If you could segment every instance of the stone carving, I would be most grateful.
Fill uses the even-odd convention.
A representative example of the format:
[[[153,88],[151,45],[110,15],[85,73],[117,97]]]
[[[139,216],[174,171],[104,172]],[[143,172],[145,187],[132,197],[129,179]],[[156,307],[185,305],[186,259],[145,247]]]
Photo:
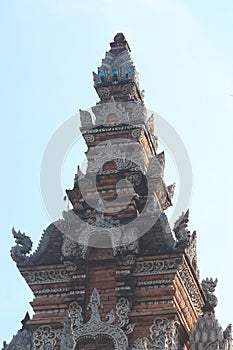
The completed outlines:
[[[3,350],[32,350],[32,333],[29,331],[25,329],[21,330],[18,331],[18,332],[13,338],[9,344],[9,345],[4,342],[3,345]]]
[[[82,110],[80,108],[79,113],[80,111],[80,116],[81,126],[84,127],[92,128],[93,126],[91,114],[88,111]]]
[[[136,139],[142,139],[144,135],[144,130],[141,128],[135,128],[137,129],[133,129],[131,133],[132,137]]]
[[[190,231],[187,228],[189,220],[189,211],[188,209],[185,213],[183,212],[176,222],[175,222],[173,230],[178,241],[176,245],[177,248],[180,249],[184,249],[189,245],[191,237],[190,235]]]
[[[68,260],[66,260],[63,262],[65,267],[66,267],[66,271],[68,272],[72,272],[77,270],[77,265]]]
[[[129,253],[132,254],[132,253],[137,254],[139,250],[139,244],[137,238],[137,228],[129,228],[126,233],[125,231],[124,233],[124,229],[120,236],[118,240],[117,241],[114,235],[112,238],[113,243],[114,241],[113,251],[115,256],[118,255],[125,255]]]
[[[178,339],[177,330],[179,323],[173,320],[170,320],[165,317],[159,317],[154,320],[154,321],[150,328],[150,340],[151,340],[150,344],[149,349],[169,349],[174,350],[178,349]]]
[[[63,329],[59,335],[60,341],[60,350],[73,350],[74,344],[73,335],[72,337],[71,328],[71,320],[69,316],[68,316],[64,319],[63,326],[64,326]]]
[[[129,315],[131,311],[129,302],[126,298],[122,297],[121,297],[116,305],[116,314],[118,317],[118,326],[125,329],[126,334],[128,334],[132,333],[135,326],[135,324],[130,324],[129,319]]]
[[[215,349],[222,350],[232,350],[232,328],[230,324],[224,332],[223,332],[221,327],[214,314],[215,313],[208,313],[208,312],[203,315],[199,316],[198,320],[193,329],[190,335],[190,350],[217,350]]]
[[[28,261],[28,257],[26,256],[31,250],[32,246],[32,242],[29,236],[27,236],[23,233],[19,232],[21,231],[16,232],[14,228],[12,228],[12,232],[15,239],[16,245],[17,246],[12,247],[10,252],[11,254],[12,259],[18,264],[23,264]]]
[[[115,321],[115,317],[114,312],[112,309],[106,316],[107,321],[105,321],[109,324],[111,324]]]
[[[138,82],[138,74],[135,68],[134,63],[131,57],[129,50],[127,50],[127,46],[125,46],[122,52],[121,52],[116,55],[110,51],[106,52],[106,56],[102,61],[102,65],[98,69],[98,75],[93,72],[94,86],[96,87],[100,86],[104,83],[110,83],[120,81],[124,81],[128,80],[130,81],[134,80],[134,81]],[[115,44],[117,36],[115,36],[114,40]]]
[[[137,229],[135,228],[130,229],[126,232],[118,220],[108,218],[104,218],[100,204],[96,212],[96,219],[89,219],[88,222],[84,222],[78,219],[76,215],[71,211],[62,213],[65,219],[64,223],[61,219],[62,231],[69,237],[65,239],[62,250],[63,252],[63,256],[79,256],[85,260],[90,240],[92,238],[94,243],[98,248],[98,237],[105,235],[110,238],[114,255],[130,253],[138,253]],[[101,241],[101,246],[102,248],[103,241]]]
[[[64,257],[75,257],[80,256],[81,252],[81,248],[79,244],[78,243],[67,236],[64,236],[64,241],[62,247],[62,253]]]
[[[175,183],[172,184],[168,186],[167,185],[167,190],[169,198],[172,199],[173,199],[175,190]]]
[[[157,337],[159,338],[154,339],[154,341],[149,344],[148,349],[149,350],[165,350],[169,349],[168,342],[168,338],[166,334],[162,334]]]
[[[87,144],[90,144],[94,142],[95,141],[95,137],[91,134],[86,134],[83,136]]]
[[[218,301],[217,297],[213,294],[215,290],[217,283],[217,277],[214,281],[212,278],[207,278],[203,280],[202,281],[202,287],[205,293],[207,300],[205,306],[203,307],[203,311],[213,311],[214,309],[217,305]]]
[[[185,287],[188,292],[194,306],[198,314],[201,314],[201,309],[203,305],[203,299],[199,291],[193,281],[191,277],[190,279],[190,273],[186,266],[184,262],[180,265],[180,266],[178,270],[180,277]]]
[[[164,317],[158,317],[154,319],[153,323],[150,327],[149,332],[150,330],[150,339],[147,338],[137,339],[134,343],[130,350],[169,350],[178,350],[178,334],[177,330],[178,330],[179,323],[173,320],[169,320],[168,318]]]
[[[78,316],[75,315],[75,310],[73,314],[69,314],[72,320],[71,325],[72,332],[75,342],[75,346],[77,346],[79,342],[83,339],[89,339],[94,340],[101,335],[104,337],[108,337],[112,340],[115,345],[115,350],[127,350],[128,346],[128,339],[126,335],[123,330],[119,327],[113,325],[108,322],[103,322],[100,317],[99,310],[102,306],[100,301],[100,297],[98,291],[94,289],[90,298],[90,302],[87,308],[91,310],[91,316],[88,322],[83,324],[82,319],[80,316],[81,311],[78,307]],[[77,321],[79,322],[74,322],[75,316]]]
[[[142,173],[140,172],[134,172],[130,173],[127,177],[127,180],[131,182],[133,185],[138,186],[139,186],[142,180]]]
[[[95,154],[93,154],[93,149],[90,149],[87,154],[88,159],[89,157],[87,172],[90,173],[100,174],[104,172],[103,167],[105,163],[113,161],[116,165],[118,171],[127,169],[133,171],[140,171],[144,172],[145,167],[147,166],[148,160],[144,149],[141,145],[134,141],[129,142],[125,140],[121,145],[121,150],[118,143],[113,143],[109,140],[101,145],[97,145],[94,150]],[[125,149],[127,151],[134,146],[135,148],[131,153],[127,155],[123,150]],[[96,154],[97,149],[99,154]]]
[[[171,273],[176,272],[179,267],[180,266],[182,261],[181,258],[175,258],[171,259],[158,260],[144,261],[137,261],[135,264],[133,273],[135,276],[146,275],[154,275],[164,273]]]
[[[161,209],[165,210],[170,206],[172,205],[172,198],[175,186],[173,185],[167,187],[164,181],[164,177],[165,159],[164,152],[161,152],[161,153],[154,156],[150,158],[147,170],[147,174],[146,175],[148,183],[148,187],[150,191],[156,193],[157,196],[161,207]]]
[[[110,90],[108,88],[104,87],[98,89],[98,94],[101,100],[105,99],[110,96]]]
[[[140,339],[136,339],[136,340],[133,345],[130,349],[131,350],[147,350],[149,345],[149,340],[147,338],[144,338]]]
[[[196,231],[194,231],[191,236],[189,245],[187,246],[185,250],[191,264],[191,265],[199,278],[199,271],[197,265],[197,235]]]
[[[148,167],[147,176],[152,179],[153,178],[164,178],[165,160],[165,156],[164,152],[162,152],[156,155],[151,158]]]
[[[54,330],[49,326],[47,325],[42,325],[44,326],[40,326],[37,330],[33,332],[33,350],[42,350],[40,349],[47,350],[55,350],[55,348],[57,341],[56,341],[58,334],[58,332]]]
[[[67,270],[66,268],[62,268],[60,269],[45,270],[41,270],[30,272],[26,271],[22,273],[25,279],[29,285],[38,284],[44,283],[45,284],[60,282],[65,282],[70,280],[70,277],[68,273],[67,275]]]
[[[146,168],[148,164],[148,159],[144,149],[141,145],[138,145],[134,151],[132,152],[131,157],[132,162],[135,163],[140,170],[141,171],[144,173]]]
[[[71,320],[71,327],[73,331],[77,328],[81,326],[83,321],[82,310],[81,306],[76,302],[72,302],[69,306],[68,310],[68,314]]]
[[[99,150],[98,154],[94,155],[94,158],[92,162],[89,161],[88,166],[88,172],[93,172],[97,173],[101,170],[102,170],[103,165],[107,162],[114,161],[118,159],[120,159],[124,160],[125,158],[125,153],[119,150],[119,145],[115,144],[113,144],[108,140],[104,148]]]
[[[132,265],[135,263],[136,255],[134,254],[127,254],[129,255],[124,255],[121,257],[123,266],[127,266]]]
[[[154,120],[154,115],[152,114],[148,119],[146,123],[147,128],[150,133],[153,134],[154,134],[154,123],[155,125]]]
[[[223,333],[223,349],[226,350],[232,350],[233,348],[232,330],[232,326],[233,325],[229,324]]]
[[[129,94],[133,96],[136,92],[136,88],[134,84],[135,83],[126,83],[128,84],[124,84],[121,89],[121,91],[123,95],[127,95]]]
[[[130,119],[130,123],[135,125],[142,129],[142,128],[145,130],[143,125],[145,124],[147,116],[147,110],[144,104],[132,103],[127,103],[128,108],[132,110],[131,111],[129,115]]]
[[[109,102],[95,106],[92,107],[92,110],[96,117],[95,126],[102,125],[107,125],[124,124],[129,125],[129,113],[127,110],[127,105],[125,105],[121,103],[115,101],[113,96],[112,96]]]

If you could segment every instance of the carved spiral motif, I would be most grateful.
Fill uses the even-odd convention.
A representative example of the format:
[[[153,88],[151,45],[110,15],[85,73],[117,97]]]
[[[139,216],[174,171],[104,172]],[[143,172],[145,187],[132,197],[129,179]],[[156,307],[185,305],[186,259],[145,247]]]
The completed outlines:
[[[56,331],[52,330],[50,326],[45,326],[45,325],[40,327],[34,332],[33,337],[34,349],[54,349],[56,345],[56,339],[57,335]]]
[[[131,134],[133,138],[137,138],[138,139],[139,138],[140,140],[143,136],[143,132],[144,133],[142,129],[138,128],[131,131],[133,132]]]
[[[134,84],[130,83],[126,84],[122,87],[122,88],[121,90],[124,95],[131,94],[129,93],[133,93],[135,92],[135,88]]]
[[[85,141],[89,144],[94,142],[95,138],[93,135],[89,134],[85,135],[84,136]]]
[[[110,92],[108,88],[104,87],[106,88],[102,88],[98,90],[98,94],[101,100],[106,98],[110,96]]]

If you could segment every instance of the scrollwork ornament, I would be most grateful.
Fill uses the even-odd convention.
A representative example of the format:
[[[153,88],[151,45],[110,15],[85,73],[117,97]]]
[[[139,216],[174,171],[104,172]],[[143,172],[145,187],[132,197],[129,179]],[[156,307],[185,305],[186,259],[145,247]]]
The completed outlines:
[[[136,128],[138,129],[133,129],[131,133],[132,137],[136,139],[142,139],[144,134],[144,130],[140,128]]]
[[[116,305],[116,314],[118,318],[118,326],[122,328],[125,328],[125,333],[128,334],[132,333],[134,329],[135,325],[130,323],[129,322],[129,315],[131,311],[130,305],[129,302],[126,298],[122,297],[121,297]]]
[[[110,96],[110,92],[108,88],[105,87],[103,88],[98,89],[98,94],[101,100],[108,98]]]
[[[62,247],[62,253],[64,257],[73,256],[73,257],[81,255],[80,254],[80,248],[79,244],[75,241],[71,239],[67,236],[66,237],[65,235],[64,240]]]
[[[108,320],[107,322],[103,322],[100,317],[99,310],[102,304],[101,305],[100,297],[98,292],[95,288],[91,295],[89,303],[87,309],[91,309],[91,316],[88,322],[84,323],[80,320],[80,310],[79,308],[78,315],[79,320],[78,324],[72,324],[72,331],[74,338],[76,346],[83,339],[90,339],[94,340],[101,336],[108,337],[113,340],[116,350],[128,350],[128,339],[124,331],[120,327],[112,325],[113,321],[113,313],[107,315]],[[78,317],[74,315],[77,309],[75,306],[74,311],[73,319]],[[70,318],[72,315],[70,313]]]
[[[154,321],[150,328],[150,333],[151,345],[155,344],[160,340],[162,346],[163,346],[168,349],[175,350],[179,349],[178,348],[178,339],[177,330],[178,324],[176,321],[167,319],[166,317],[159,317],[154,319]],[[158,349],[162,349],[162,348],[158,346],[157,345]]]
[[[57,332],[47,325],[42,325],[44,326],[40,326],[37,330],[33,332],[33,350],[54,350],[56,345]]]
[[[124,85],[123,86],[121,90],[124,96],[125,95],[131,94],[135,93],[135,87],[133,83],[128,83]]]
[[[94,142],[95,141],[95,137],[92,135],[90,134],[86,134],[83,136],[87,144],[90,144]]]

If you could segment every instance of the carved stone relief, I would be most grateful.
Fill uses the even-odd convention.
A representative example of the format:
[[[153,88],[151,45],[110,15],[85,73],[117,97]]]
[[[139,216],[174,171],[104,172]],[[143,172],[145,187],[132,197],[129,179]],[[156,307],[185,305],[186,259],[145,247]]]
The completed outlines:
[[[65,282],[70,280],[70,277],[68,273],[67,275],[67,270],[66,268],[62,268],[60,269],[44,270],[40,270],[31,272],[27,271],[23,272],[22,273],[25,279],[29,285],[38,284],[44,283],[45,284],[60,282]]]
[[[212,350],[216,349],[223,350],[232,350],[232,328],[230,324],[224,332],[223,332],[221,327],[213,312],[212,314],[207,313],[201,316],[200,316],[191,333],[190,338],[190,350]]]
[[[37,330],[33,332],[33,350],[42,350],[40,349],[47,350],[54,350],[56,345],[57,341],[58,332],[54,330],[49,326],[47,325],[42,325],[44,326],[40,326]]]
[[[136,261],[133,273],[135,276],[146,275],[154,275],[162,273],[169,273],[176,272],[179,267],[181,263],[181,258],[175,258],[171,259],[158,260],[144,261]]]
[[[174,350],[178,349],[178,340],[177,333],[178,323],[173,320],[169,320],[165,317],[159,317],[154,320],[154,321],[150,328],[150,340],[151,340],[149,349],[157,348],[161,350],[165,348],[169,349]]]
[[[27,255],[31,250],[32,246],[32,242],[29,236],[27,236],[23,233],[19,232],[21,231],[16,232],[14,228],[12,228],[12,233],[15,239],[16,245],[17,246],[12,247],[10,252],[11,254],[12,259],[18,264],[23,264],[27,262],[28,261],[28,257]]]
[[[18,332],[13,338],[9,344],[6,344],[6,342],[3,343],[3,350],[32,350],[32,333],[29,331],[25,329],[21,330],[18,331]]]
[[[113,78],[112,73],[114,69],[117,73],[117,81],[126,81],[128,78],[130,81],[135,80],[135,82],[138,78],[138,74],[136,70],[131,56],[129,50],[124,50],[116,56],[116,55],[110,52],[106,52],[106,56],[102,61],[102,65],[98,69],[99,75],[93,72],[94,80],[94,86],[97,87],[105,82],[105,83],[109,83],[113,82]],[[127,69],[130,70],[127,75]]]
[[[197,313],[199,314],[201,313],[201,309],[203,305],[203,300],[200,292],[197,288],[190,275],[190,273],[187,268],[184,262],[180,265],[180,266],[178,270],[181,280],[189,294],[190,297],[195,308]]]
[[[116,314],[118,317],[118,326],[122,328],[125,328],[125,333],[128,334],[132,333],[135,326],[135,325],[130,323],[129,320],[129,315],[131,311],[129,301],[125,298],[121,297],[116,305]]]
[[[78,310],[77,317],[75,313],[70,314],[71,320],[71,327],[74,340],[76,345],[84,339],[90,339],[94,340],[101,335],[109,337],[113,341],[116,350],[127,350],[128,344],[128,339],[125,333],[119,326],[115,326],[111,324],[114,320],[113,313],[107,315],[107,321],[105,322],[101,320],[99,312],[99,308],[102,306],[100,301],[100,297],[98,292],[95,288],[90,298],[90,302],[87,308],[91,310],[91,317],[87,323],[83,323],[81,316],[81,311],[80,307],[76,308]]]

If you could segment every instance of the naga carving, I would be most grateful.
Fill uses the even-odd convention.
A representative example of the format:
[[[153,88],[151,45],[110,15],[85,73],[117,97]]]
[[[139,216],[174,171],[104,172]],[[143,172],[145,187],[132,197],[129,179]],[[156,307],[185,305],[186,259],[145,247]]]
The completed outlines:
[[[218,280],[217,281],[217,277],[214,281],[213,278],[207,278],[203,280],[201,284],[206,296],[207,300],[205,306],[203,307],[203,311],[214,311],[214,309],[217,305],[218,301],[217,297],[213,294],[215,290]]]
[[[25,233],[21,233],[19,229],[18,233],[14,228],[12,228],[12,232],[15,239],[16,245],[17,246],[12,247],[10,253],[13,260],[18,264],[22,264],[28,261],[28,259],[27,255],[31,250],[32,246],[32,242],[29,236],[26,236]]]
[[[188,209],[185,213],[183,212],[176,222],[175,222],[173,230],[175,234],[176,240],[177,238],[176,248],[180,249],[184,249],[189,245],[191,237],[190,235],[190,231],[187,229],[189,220],[189,211]]]

